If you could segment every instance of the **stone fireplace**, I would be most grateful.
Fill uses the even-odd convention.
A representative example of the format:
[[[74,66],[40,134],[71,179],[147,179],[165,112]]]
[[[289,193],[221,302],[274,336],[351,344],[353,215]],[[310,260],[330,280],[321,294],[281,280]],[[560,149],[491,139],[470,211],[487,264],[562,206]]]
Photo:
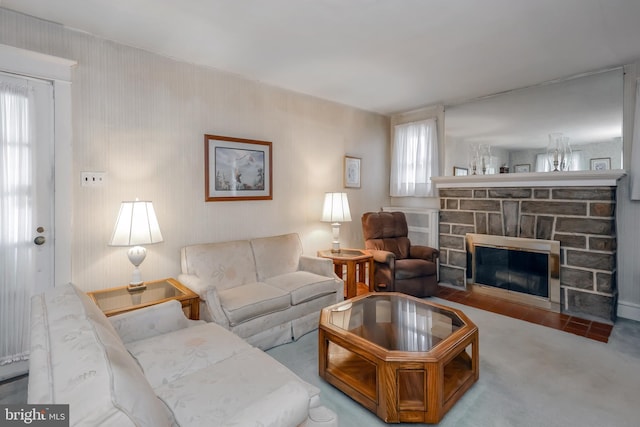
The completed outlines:
[[[557,241],[560,245],[559,275],[560,291],[559,311],[596,320],[615,321],[617,298],[616,275],[616,236],[615,217],[617,180],[623,175],[622,171],[597,171],[593,172],[567,172],[540,174],[530,173],[459,177],[439,177],[433,179],[439,189],[440,204],[439,246],[441,251],[439,272],[440,282],[471,290],[467,248],[467,234]]]

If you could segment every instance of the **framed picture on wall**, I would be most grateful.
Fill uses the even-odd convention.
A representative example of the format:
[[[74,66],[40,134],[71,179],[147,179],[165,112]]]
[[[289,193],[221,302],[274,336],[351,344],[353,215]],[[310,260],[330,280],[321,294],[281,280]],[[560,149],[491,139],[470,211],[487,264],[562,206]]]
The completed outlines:
[[[530,172],[530,164],[519,164],[514,166],[514,172],[517,173],[526,173]]]
[[[344,187],[349,188],[361,188],[361,159],[356,157],[348,156],[344,156]]]
[[[594,158],[590,160],[590,166],[591,170],[609,170],[611,167],[611,159],[609,158]]]
[[[272,200],[272,142],[204,134],[205,154],[205,201],[268,200]]]
[[[454,166],[453,169],[453,175],[456,176],[467,176],[468,174],[468,169],[466,168]]]

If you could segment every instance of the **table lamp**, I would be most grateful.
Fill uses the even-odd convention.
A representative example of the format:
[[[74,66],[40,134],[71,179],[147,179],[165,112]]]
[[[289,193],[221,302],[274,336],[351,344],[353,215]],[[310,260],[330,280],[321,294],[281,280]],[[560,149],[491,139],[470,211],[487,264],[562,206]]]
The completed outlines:
[[[335,253],[340,253],[339,236],[339,228],[341,222],[350,222],[351,220],[350,210],[346,193],[325,193],[322,221],[332,223],[333,237],[332,247],[331,251]]]
[[[129,285],[130,290],[144,289],[145,285],[141,278],[139,267],[146,257],[146,249],[139,245],[145,245],[159,243],[163,241],[163,239],[155,213],[152,202],[148,201],[140,201],[136,199],[136,201],[126,201],[122,202],[111,240],[109,246],[132,246],[128,251],[128,257],[134,268],[132,279]]]

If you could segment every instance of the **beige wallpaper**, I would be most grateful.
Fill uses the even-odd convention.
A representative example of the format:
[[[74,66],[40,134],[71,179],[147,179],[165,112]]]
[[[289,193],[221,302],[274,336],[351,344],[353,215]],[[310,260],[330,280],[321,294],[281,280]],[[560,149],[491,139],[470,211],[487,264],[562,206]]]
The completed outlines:
[[[182,246],[196,242],[219,241],[291,232],[300,232],[306,254],[312,254],[331,245],[331,225],[319,221],[323,192],[342,190],[342,163],[344,154],[362,158],[362,189],[347,189],[354,221],[341,226],[342,246],[362,247],[360,217],[363,212],[390,205],[437,207],[437,199],[389,199],[388,194],[390,120],[385,117],[274,88],[226,73],[180,62],[97,38],[0,8],[0,43],[76,60],[72,90],[73,102],[73,202],[68,211],[73,218],[72,278],[85,291],[128,283],[132,267],[125,256],[126,249],[107,246],[121,201],[137,198],[153,200],[165,241],[148,249],[149,254],[141,269],[145,280],[174,276],[179,272],[179,251]],[[273,141],[273,201],[204,203],[203,137],[205,133]],[[618,277],[620,315],[640,320],[640,264],[635,260],[640,240],[640,228],[636,225],[640,203],[629,201],[626,177],[620,184],[618,215],[619,238]],[[638,74],[635,65],[627,69],[625,96],[625,141],[631,141],[635,103],[633,83]],[[80,187],[80,171],[107,171],[107,184],[101,189]],[[397,116],[394,121],[424,115],[427,110]],[[625,167],[629,169],[630,145],[625,142]],[[441,124],[444,116],[439,109],[435,114]]]
[[[330,247],[331,226],[320,221],[324,191],[347,191],[354,221],[341,226],[342,246],[362,247],[360,216],[367,210],[377,210],[388,203],[389,118],[272,87],[227,73],[177,61],[144,51],[103,40],[0,8],[0,43],[76,60],[72,90],[73,114],[73,202],[68,211],[73,218],[72,278],[74,283],[88,291],[128,283],[132,268],[126,257],[126,248],[109,247],[108,243],[121,201],[138,198],[153,201],[165,242],[148,247],[148,256],[141,268],[145,281],[179,274],[179,249],[187,244],[238,239],[292,232],[300,233],[306,254]],[[204,202],[204,137],[205,133],[271,141],[273,145],[273,201]],[[362,188],[343,189],[343,155],[362,157]],[[103,171],[107,173],[105,186],[98,188],[80,187],[81,171]]]

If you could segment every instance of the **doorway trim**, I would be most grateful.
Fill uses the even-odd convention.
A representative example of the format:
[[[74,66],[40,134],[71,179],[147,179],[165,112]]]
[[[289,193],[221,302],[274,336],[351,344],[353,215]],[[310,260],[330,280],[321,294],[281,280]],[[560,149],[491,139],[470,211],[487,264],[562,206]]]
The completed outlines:
[[[72,68],[77,65],[77,61],[67,59],[0,44],[0,70],[10,73],[51,81],[53,85],[54,97],[54,218],[54,286],[71,282],[72,275],[71,260],[73,188],[72,183],[72,153],[71,86]]]

